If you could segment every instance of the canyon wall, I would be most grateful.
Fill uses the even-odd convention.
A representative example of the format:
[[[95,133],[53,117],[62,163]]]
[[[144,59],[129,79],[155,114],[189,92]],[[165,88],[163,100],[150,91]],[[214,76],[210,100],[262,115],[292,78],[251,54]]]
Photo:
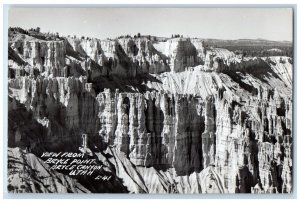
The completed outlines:
[[[71,76],[78,77],[81,75],[85,75],[92,79],[102,76],[108,76],[135,77],[136,75],[151,74],[159,74],[165,72],[182,72],[188,67],[192,67],[204,63],[205,51],[201,40],[180,38],[163,42],[157,42],[149,40],[145,37],[139,38],[123,38],[112,40],[101,40],[93,38],[83,39],[69,37],[51,41],[40,40],[24,35],[9,42],[9,46],[12,52],[9,57],[13,58],[13,54],[18,55],[19,61],[13,60],[9,60],[10,71],[12,75],[28,75],[38,71],[36,74],[40,74],[53,77],[66,77]]]
[[[64,139],[71,140],[82,133],[86,133],[90,136],[100,137],[102,144],[116,147],[117,153],[123,153],[135,166],[152,167],[158,170],[173,168],[178,176],[188,175],[194,172],[200,173],[204,168],[211,167],[221,178],[226,192],[251,192],[251,188],[258,184],[262,184],[262,191],[266,191],[271,187],[275,187],[278,192],[291,191],[291,118],[292,106],[288,99],[280,97],[278,93],[263,99],[249,99],[242,104],[238,101],[225,99],[227,92],[219,88],[218,94],[208,96],[205,100],[192,96],[162,93],[157,92],[135,93],[112,92],[108,89],[96,96],[90,83],[86,83],[84,76],[78,79],[72,78],[57,78],[30,80],[25,77],[21,79],[12,79],[9,86],[14,88],[14,102],[23,103],[28,110],[32,112],[34,118],[42,125],[48,127],[42,140],[30,141],[33,146],[41,142],[52,142],[57,139]],[[14,127],[12,135],[15,135],[14,143],[9,143],[13,146],[27,139],[30,135],[22,132],[22,127]]]
[[[9,95],[9,147],[30,147],[38,151],[42,148],[57,149],[60,143],[67,143],[71,149],[78,149],[81,143],[81,135],[86,133],[90,141],[86,145],[98,159],[108,164],[109,171],[122,180],[129,192],[174,193],[292,193],[292,85],[292,65],[289,57],[242,58],[227,50],[217,48],[208,50],[200,39],[173,38],[162,42],[150,40],[146,37],[109,40],[66,38],[50,41],[33,39],[27,36],[9,41],[9,77],[8,81]]]

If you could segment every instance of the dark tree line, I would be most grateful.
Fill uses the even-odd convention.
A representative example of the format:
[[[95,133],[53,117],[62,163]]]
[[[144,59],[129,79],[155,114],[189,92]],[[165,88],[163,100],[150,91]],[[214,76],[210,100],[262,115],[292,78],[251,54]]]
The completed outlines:
[[[267,47],[245,46],[241,47],[239,46],[225,46],[219,48],[224,48],[235,53],[236,54],[242,54],[243,56],[250,57],[260,57],[279,56],[284,56],[293,57],[293,47],[287,47],[289,46],[283,47]],[[271,50],[275,48],[280,50]]]
[[[179,37],[183,38],[183,35],[175,34],[173,35],[172,33],[171,38],[179,38]]]

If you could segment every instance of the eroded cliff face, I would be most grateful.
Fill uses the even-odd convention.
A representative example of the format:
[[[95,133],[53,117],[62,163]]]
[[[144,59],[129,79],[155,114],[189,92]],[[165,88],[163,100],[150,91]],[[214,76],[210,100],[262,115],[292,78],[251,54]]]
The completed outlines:
[[[150,193],[284,193],[292,191],[292,70],[291,59],[287,57],[249,58],[242,58],[227,50],[221,49],[206,50],[201,39],[169,39],[164,42],[150,40],[146,38],[124,38],[113,40],[83,39],[66,38],[62,40],[44,41],[25,36],[9,42],[9,138],[8,143],[10,147],[25,147],[29,144],[37,152],[44,148],[51,149],[63,149],[58,143],[69,143],[69,149],[77,149],[81,142],[81,134],[87,134],[90,141],[86,145],[114,176],[114,183],[121,192]]]
[[[49,41],[38,39],[23,34],[19,34],[8,43],[11,51],[10,58],[16,60],[9,60],[10,73],[11,77],[18,75],[42,75],[54,77],[62,77],[86,75],[94,81],[100,76],[116,76],[126,78],[146,74],[159,74],[165,72],[182,72],[188,67],[192,67],[203,63],[205,57],[203,44],[201,40],[193,39],[194,40],[180,38],[161,42],[151,41],[145,37],[137,38],[122,38],[113,40],[85,39],[81,39],[70,37]]]
[[[75,139],[78,139],[76,134],[79,132],[86,132],[90,134],[96,134],[98,130],[97,125],[97,115],[98,107],[95,98],[95,93],[91,84],[86,82],[86,77],[75,78],[73,77],[58,77],[50,78],[38,77],[36,79],[26,76],[8,80],[11,98],[8,105],[11,107],[11,117],[16,112],[18,118],[18,111],[36,121],[36,125],[40,125],[44,128],[40,139],[46,139],[51,143],[58,139],[68,139],[75,136]],[[18,145],[18,142],[30,142],[35,144],[39,141],[30,139],[30,132],[26,132],[24,135],[25,140],[15,138],[15,142],[11,143],[13,146]],[[22,125],[17,125],[13,130],[13,134],[22,130]],[[11,135],[8,140],[13,139]]]
[[[291,150],[292,145],[284,143],[284,139],[290,140],[291,134],[290,118],[283,116],[289,113],[291,106],[287,103],[283,108],[283,98],[275,98],[276,95],[268,100],[249,99],[243,106],[235,101],[229,102],[221,100],[217,107],[217,112],[224,112],[221,114],[217,114],[216,118],[217,122],[216,141],[216,157],[215,162],[217,170],[226,181],[224,181],[225,186],[231,192],[251,192],[251,185],[259,184],[263,186],[264,190],[260,190],[266,192],[270,186],[274,187],[280,191],[282,186],[283,178],[273,171],[279,171],[284,164],[290,168],[291,164],[283,163],[282,150],[279,145],[289,146],[287,148]],[[277,101],[279,99],[282,103],[277,103]],[[271,184],[268,179],[273,181]]]
[[[144,95],[139,93],[112,93],[107,90],[103,93],[101,93],[96,97],[100,107],[99,115],[101,122],[101,126],[100,133],[109,145],[115,145],[118,151],[122,152],[137,166],[155,167],[159,169],[174,167],[179,174],[187,174],[191,171],[196,170],[200,171],[202,167],[201,158],[201,130],[204,131],[204,119],[202,115],[202,108],[197,98],[191,97],[185,97],[181,95],[163,94],[155,92],[148,92]]]
[[[165,42],[156,43],[155,42],[154,47],[162,53],[169,58],[170,64],[170,68],[172,72],[181,72],[185,71],[188,67],[193,67],[202,64],[203,66],[204,62],[205,54],[206,51],[202,40],[197,39],[181,38],[173,38],[175,39],[170,39]]]

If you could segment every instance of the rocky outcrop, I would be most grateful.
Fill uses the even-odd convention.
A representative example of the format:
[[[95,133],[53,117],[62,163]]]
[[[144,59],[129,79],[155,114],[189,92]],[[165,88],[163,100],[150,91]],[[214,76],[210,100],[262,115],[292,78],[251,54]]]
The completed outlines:
[[[38,67],[42,73],[43,72],[45,71],[41,70],[44,67],[48,68],[53,67],[60,68],[64,66],[65,62],[65,55],[66,51],[65,49],[65,45],[63,41],[51,41],[29,40],[27,41],[23,40],[17,40],[19,41],[10,42],[9,45],[17,54],[22,55],[27,62],[32,66]]]
[[[205,49],[203,43],[203,41],[198,39],[180,38],[172,38],[174,39],[170,39],[165,42],[161,42],[157,44],[154,44],[154,48],[155,47],[162,53],[169,58],[171,72],[182,72],[189,67],[193,67],[202,64],[203,66],[204,62],[205,54]]]

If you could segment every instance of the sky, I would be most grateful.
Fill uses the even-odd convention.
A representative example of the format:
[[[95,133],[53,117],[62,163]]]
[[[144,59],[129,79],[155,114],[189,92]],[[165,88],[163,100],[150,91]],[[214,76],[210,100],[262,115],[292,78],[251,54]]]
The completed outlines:
[[[40,27],[42,32],[59,32],[62,36],[70,35],[93,37],[102,39],[115,37],[128,34],[133,35],[140,33],[143,35],[151,35],[165,37],[169,37],[173,34],[179,34],[188,37],[224,39],[255,39],[259,38],[277,41],[292,41],[293,25],[293,13],[292,9],[286,8],[9,8],[8,25],[13,27],[17,26],[26,29]]]

